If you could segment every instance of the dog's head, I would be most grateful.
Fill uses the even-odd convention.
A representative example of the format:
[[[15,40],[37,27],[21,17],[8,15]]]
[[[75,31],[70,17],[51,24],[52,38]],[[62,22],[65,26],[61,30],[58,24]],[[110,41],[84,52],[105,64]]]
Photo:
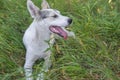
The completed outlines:
[[[41,10],[36,6],[35,6],[31,0],[28,0],[27,3],[27,7],[32,17],[32,18],[37,19],[37,21],[41,23],[42,20],[47,26],[51,32],[55,33],[56,34],[57,34],[65,39],[66,39],[68,35],[65,29],[65,27],[66,27],[72,23],[72,19],[71,19],[68,17],[61,15],[59,11],[54,9],[51,9],[49,5],[46,1],[47,0],[43,0],[42,5],[41,3],[42,9]]]

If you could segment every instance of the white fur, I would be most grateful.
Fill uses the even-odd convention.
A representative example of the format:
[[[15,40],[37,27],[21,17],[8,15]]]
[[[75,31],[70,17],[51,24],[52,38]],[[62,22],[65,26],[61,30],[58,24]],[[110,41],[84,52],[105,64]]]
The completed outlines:
[[[33,21],[26,31],[23,38],[23,42],[25,46],[26,50],[26,56],[25,60],[26,59],[24,67],[25,71],[26,80],[33,80],[32,73],[32,67],[36,60],[40,58],[44,58],[45,62],[43,66],[43,67],[42,71],[40,72],[45,71],[43,72],[47,72],[51,64],[50,56],[51,52],[50,50],[46,51],[50,46],[46,41],[51,41],[49,42],[52,46],[54,43],[54,38],[53,33],[49,30],[49,26],[51,25],[55,25],[62,26],[63,29],[67,32],[68,36],[75,36],[73,32],[70,32],[64,29],[66,28],[63,28],[69,25],[67,20],[69,19],[68,17],[64,16],[62,16],[59,12],[52,9],[47,9],[50,8],[47,2],[45,1],[47,0],[43,0],[42,6],[42,10],[38,10],[40,9],[34,5],[31,0],[27,0],[27,4],[28,11],[29,11],[31,16],[34,20]],[[39,11],[47,11],[51,12],[46,16],[51,16],[55,14],[59,16],[57,19],[54,19],[51,17],[44,19],[42,19],[40,13],[39,15]],[[38,77],[37,80],[43,80],[44,78],[44,73],[41,73],[39,75],[38,73]]]

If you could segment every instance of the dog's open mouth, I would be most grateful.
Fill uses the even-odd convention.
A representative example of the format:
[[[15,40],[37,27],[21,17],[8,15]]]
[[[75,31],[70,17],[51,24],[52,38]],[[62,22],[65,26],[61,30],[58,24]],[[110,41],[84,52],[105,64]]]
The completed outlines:
[[[51,26],[49,27],[50,31],[51,31],[56,34],[57,34],[65,39],[67,39],[68,36],[66,32],[59,26]]]

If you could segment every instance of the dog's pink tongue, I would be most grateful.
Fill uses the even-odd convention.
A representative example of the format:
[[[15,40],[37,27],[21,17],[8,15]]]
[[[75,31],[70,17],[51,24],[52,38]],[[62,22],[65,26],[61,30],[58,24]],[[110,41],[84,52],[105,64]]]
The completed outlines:
[[[57,26],[50,26],[50,28],[49,28],[52,32],[57,34],[61,36],[65,39],[67,39],[67,34],[61,27]]]

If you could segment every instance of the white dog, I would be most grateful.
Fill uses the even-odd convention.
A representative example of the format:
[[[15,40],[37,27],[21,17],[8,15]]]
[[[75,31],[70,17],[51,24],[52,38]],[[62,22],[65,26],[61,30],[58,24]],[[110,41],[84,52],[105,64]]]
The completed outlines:
[[[41,7],[42,5],[42,9],[41,10],[37,7],[35,6],[31,0],[27,0],[27,7],[30,13],[30,14],[32,17],[34,19],[32,23],[26,31],[23,38],[23,42],[25,46],[26,50],[26,59],[24,67],[25,70],[26,80],[33,80],[32,73],[32,67],[36,60],[40,58],[44,58],[45,62],[43,66],[42,72],[44,71],[44,72],[48,71],[49,68],[51,64],[50,57],[51,51],[47,49],[51,46],[48,44],[54,44],[54,38],[53,34],[56,34],[64,38],[65,39],[67,39],[68,36],[73,36],[74,38],[74,33],[72,32],[67,31],[65,28],[66,27],[72,23],[72,19],[71,19],[68,17],[61,15],[59,11],[54,9],[50,9],[50,7],[48,3],[44,0],[43,1]],[[38,76],[37,80],[43,80],[43,73],[42,73],[38,74]],[[48,43],[45,41],[49,41],[49,43]],[[52,38],[51,36],[52,34]]]

